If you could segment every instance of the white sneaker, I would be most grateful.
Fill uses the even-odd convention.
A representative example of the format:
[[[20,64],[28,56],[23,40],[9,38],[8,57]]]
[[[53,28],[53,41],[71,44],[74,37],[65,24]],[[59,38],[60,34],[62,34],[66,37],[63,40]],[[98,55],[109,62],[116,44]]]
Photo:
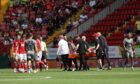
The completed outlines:
[[[132,72],[134,69],[134,67],[131,67]]]
[[[45,70],[48,70],[48,65],[46,65],[44,66]]]
[[[103,70],[98,68],[96,71],[101,71]]]
[[[22,73],[24,73],[25,72],[23,68],[19,68],[19,72]]]
[[[48,70],[48,64],[46,67],[46,70]]]
[[[29,68],[28,72],[30,75],[31,72]]]
[[[39,72],[39,69],[37,69],[33,71]]]
[[[17,71],[17,69],[15,67],[14,70],[15,74]]]
[[[75,71],[75,68],[73,68],[72,71]]]
[[[33,71],[32,67],[30,70],[29,68],[30,72],[34,72]]]
[[[37,73],[37,71],[35,70],[32,72]]]

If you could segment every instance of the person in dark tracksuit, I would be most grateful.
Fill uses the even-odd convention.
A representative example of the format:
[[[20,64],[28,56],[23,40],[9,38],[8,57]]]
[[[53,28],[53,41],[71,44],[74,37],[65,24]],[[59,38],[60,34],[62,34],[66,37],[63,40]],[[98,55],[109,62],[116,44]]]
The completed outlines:
[[[82,67],[84,69],[82,70],[87,70],[87,66],[85,56],[87,50],[87,46],[85,41],[83,39],[87,38],[85,36],[81,36],[83,37],[77,40],[77,42],[76,49],[79,54],[80,64],[79,69],[80,71]]]
[[[96,33],[100,36],[98,37],[100,45],[103,51],[103,55],[101,59],[102,59],[102,64],[104,67],[104,60],[105,58],[108,64],[108,70],[111,70],[112,69],[109,57],[108,52],[109,48],[105,37],[103,35],[102,36],[100,32],[98,32]]]
[[[99,34],[95,33],[93,36],[95,37],[95,43],[94,41],[95,46],[92,48],[95,48],[96,52],[96,56],[99,70],[103,69],[103,67],[101,59],[103,55],[102,56],[102,51],[103,51],[101,47],[101,44],[99,38]]]
[[[82,36],[83,41],[84,40],[86,47],[86,51],[88,51],[89,47],[89,45],[87,41],[86,42],[86,37],[84,36]],[[90,68],[87,62],[88,58],[85,57],[86,67],[87,70],[91,69]]]

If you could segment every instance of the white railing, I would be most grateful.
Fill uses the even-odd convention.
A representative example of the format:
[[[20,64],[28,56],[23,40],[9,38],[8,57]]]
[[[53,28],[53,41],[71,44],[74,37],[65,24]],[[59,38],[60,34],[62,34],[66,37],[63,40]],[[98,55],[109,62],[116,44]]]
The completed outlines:
[[[98,21],[103,19],[104,18],[109,14],[115,11],[115,9],[120,8],[118,7],[123,6],[121,5],[125,3],[130,0],[116,0],[114,3],[104,9],[100,12],[96,14],[96,15],[92,17],[84,23],[78,26],[79,27],[75,29],[68,33],[67,32],[67,36],[75,37],[75,36],[79,35],[90,28],[92,26],[90,25],[95,25]]]

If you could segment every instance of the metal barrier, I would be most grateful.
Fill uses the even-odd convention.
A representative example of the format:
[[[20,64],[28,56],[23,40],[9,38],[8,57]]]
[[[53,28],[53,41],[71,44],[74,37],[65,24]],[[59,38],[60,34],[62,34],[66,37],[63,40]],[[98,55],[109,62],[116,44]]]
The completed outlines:
[[[96,23],[104,18],[109,14],[113,12],[118,8],[128,1],[130,0],[118,0],[116,1],[112,4],[104,9],[100,12],[98,13],[94,16],[90,17],[91,18],[84,23],[78,26],[79,27],[75,29],[68,33],[67,32],[67,36],[69,36],[74,37],[81,34],[85,31],[89,29],[91,26],[96,24]]]

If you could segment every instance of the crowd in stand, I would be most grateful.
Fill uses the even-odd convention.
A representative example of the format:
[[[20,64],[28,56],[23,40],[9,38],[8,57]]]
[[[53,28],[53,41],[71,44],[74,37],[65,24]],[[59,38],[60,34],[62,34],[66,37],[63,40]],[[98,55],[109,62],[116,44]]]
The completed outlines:
[[[105,4],[106,4],[110,3],[104,0],[10,0],[10,3],[5,15],[4,16],[4,20],[1,24],[0,22],[0,33],[1,45],[3,45],[5,53],[10,53],[9,48],[10,50],[10,45],[9,45],[15,37],[17,32],[21,34],[27,34],[31,32],[35,35],[40,35],[47,38],[47,36],[52,34],[53,32],[57,30],[68,20],[69,20],[67,28],[68,32],[72,29],[75,28],[81,23],[87,20],[89,17],[88,13],[92,14],[93,13],[89,11],[93,11],[95,9],[101,8],[105,6]],[[80,9],[84,10],[81,15],[77,18],[74,18],[74,20],[68,19],[72,17],[70,16],[76,15],[76,14],[79,9]],[[109,0],[112,1],[114,0]],[[1,51],[3,50],[2,48]]]
[[[1,41],[3,41],[5,46],[9,44],[9,39],[10,41],[15,38],[17,32],[23,34],[27,34],[31,32],[35,35],[41,35],[42,37],[46,37],[49,35],[50,35],[59,28],[60,28],[60,26],[64,24],[67,19],[69,18],[79,10],[77,9],[83,5],[83,0],[81,3],[77,1],[73,0],[11,0],[12,2],[9,6],[7,11],[4,17],[4,21],[0,24],[0,33]],[[82,0],[78,0],[80,1]],[[7,49],[9,49],[8,47]],[[5,41],[7,42],[4,42]]]

